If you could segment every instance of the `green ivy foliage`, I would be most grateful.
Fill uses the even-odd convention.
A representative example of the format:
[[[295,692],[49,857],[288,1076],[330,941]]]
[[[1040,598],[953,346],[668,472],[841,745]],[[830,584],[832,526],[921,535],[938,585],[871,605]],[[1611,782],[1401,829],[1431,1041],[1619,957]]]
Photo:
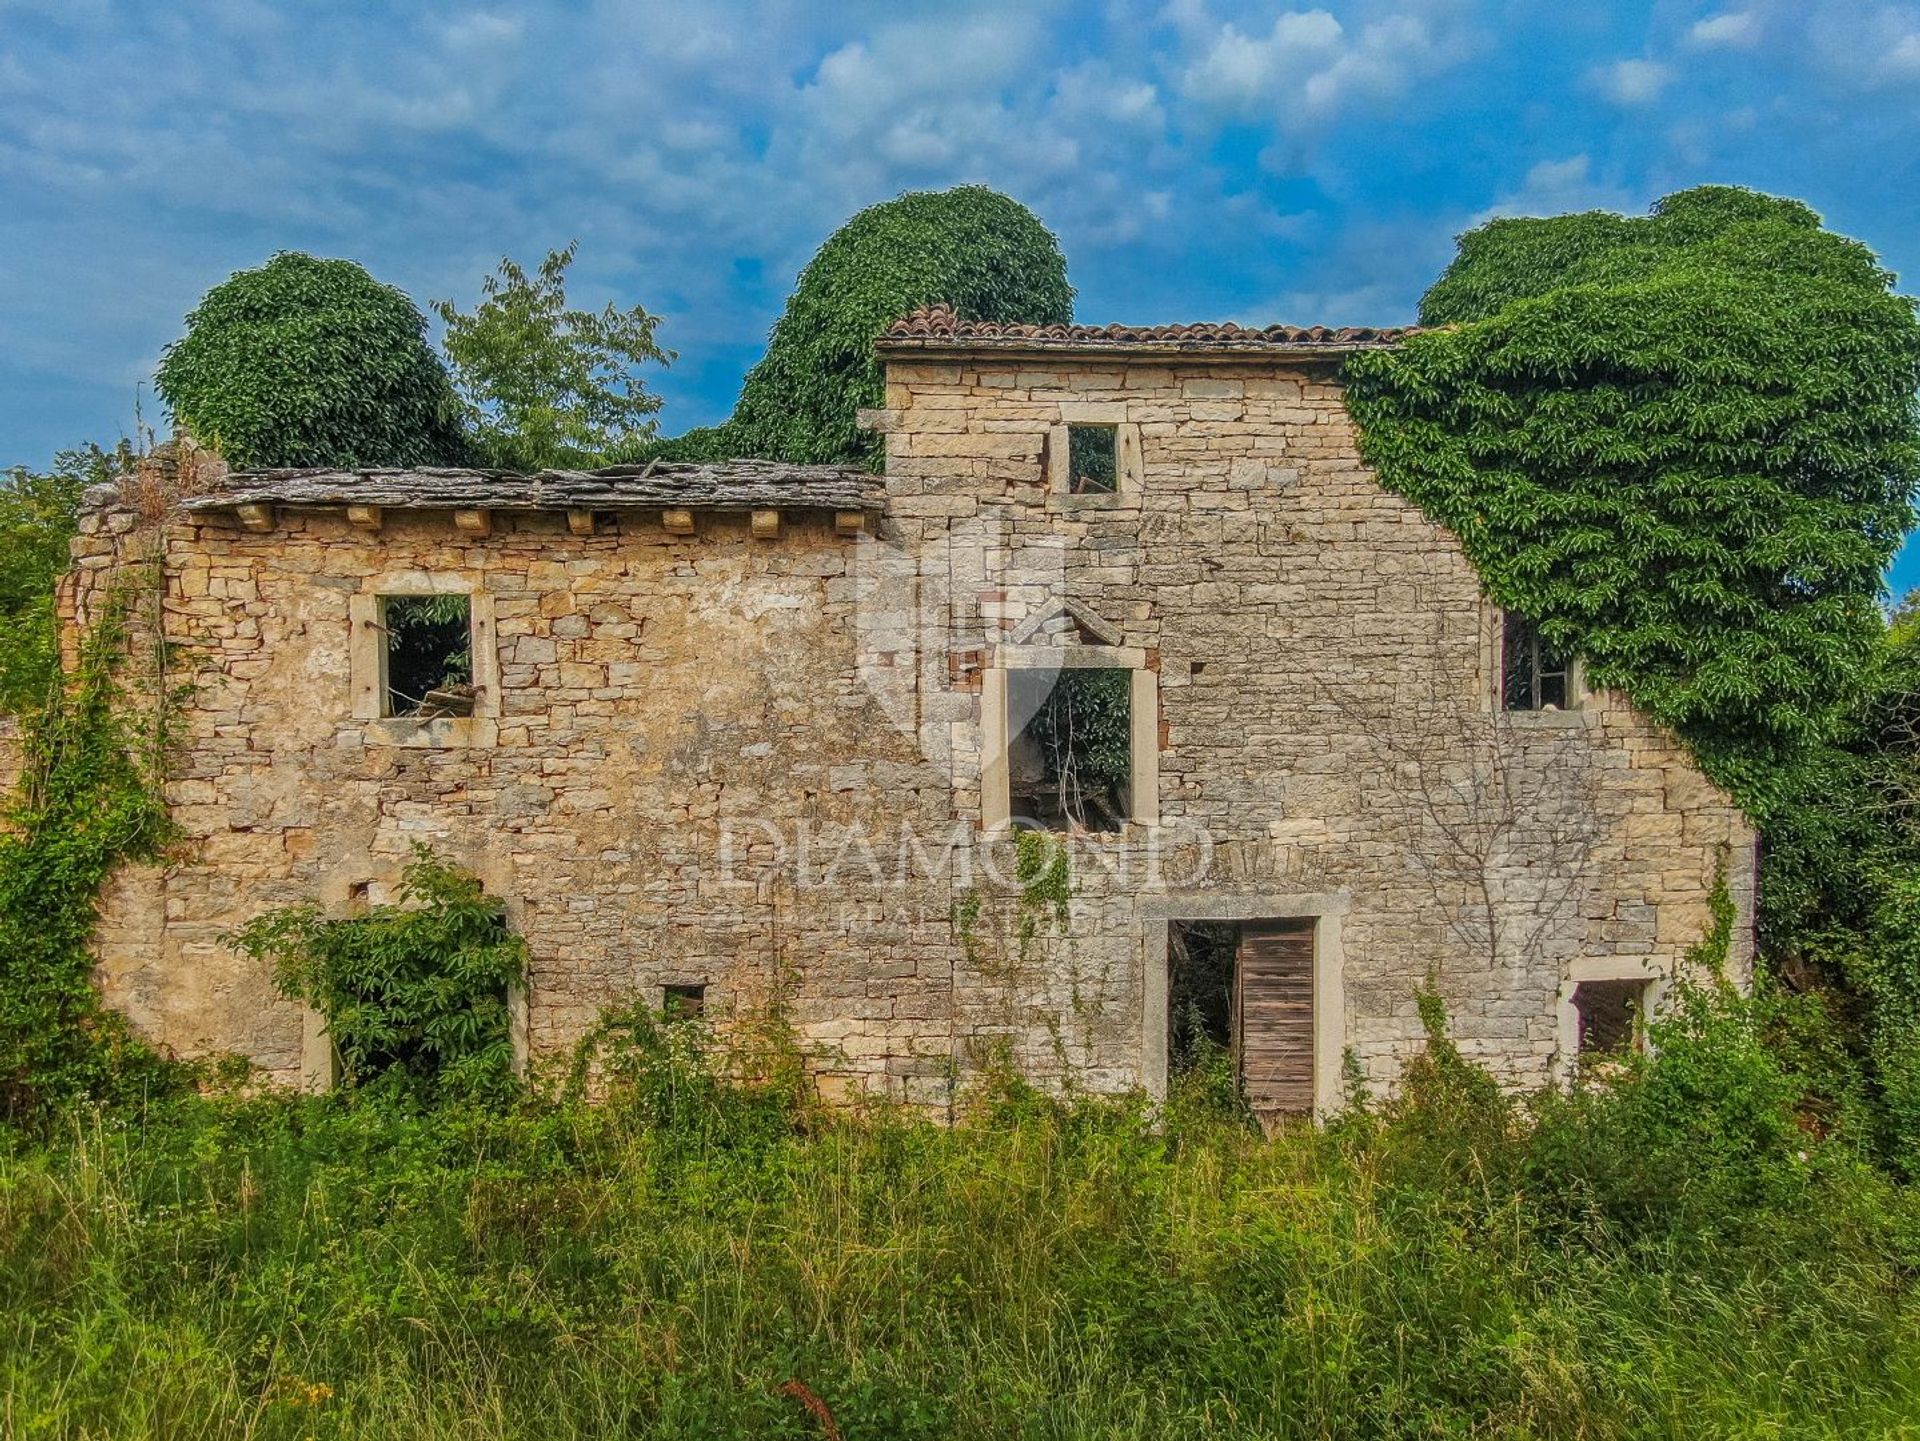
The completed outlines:
[[[0,1117],[17,1125],[41,1125],[72,1101],[125,1099],[172,1088],[177,1079],[169,1067],[133,1036],[121,1015],[105,1008],[92,982],[94,962],[89,948],[101,886],[121,861],[154,858],[170,830],[154,776],[161,737],[139,734],[131,725],[115,672],[125,649],[127,594],[111,595],[105,614],[85,641],[75,676],[24,719],[24,773],[0,834]]]
[[[1112,668],[1070,668],[1059,671],[1045,699],[1026,726],[1039,744],[1048,778],[1059,785],[1062,804],[1075,822],[1085,824],[1101,810],[1124,815],[1131,773],[1131,673]]]
[[[53,582],[69,561],[68,541],[74,535],[81,492],[90,485],[103,482],[132,468],[131,447],[124,441],[110,452],[92,444],[58,452],[50,470],[38,473],[19,466],[0,474],[0,713],[19,714],[44,704],[59,675],[57,632],[53,602]]]
[[[759,457],[799,462],[878,463],[880,438],[855,428],[855,410],[880,405],[884,381],[873,343],[890,322],[922,305],[944,301],[965,317],[1004,322],[1063,323],[1072,320],[1073,292],[1058,241],[1025,206],[984,186],[964,186],[941,192],[911,192],[861,211],[830,236],[804,270],[771,336],[765,357],[747,374],[736,410],[728,422],[661,445],[659,453],[669,458]]]
[[[186,334],[165,349],[155,384],[178,423],[237,467],[326,465],[407,466],[446,463],[462,457],[458,406],[444,367],[425,339],[426,319],[403,292],[375,281],[359,264],[282,251],[258,269],[240,271],[209,291],[186,320]]]
[[[486,895],[478,879],[418,845],[403,874],[399,905],[374,907],[362,915],[330,919],[311,903],[263,913],[230,937],[239,950],[272,966],[281,993],[315,1008],[324,1018],[348,1088],[374,1086],[385,1092],[428,1101],[450,1096],[490,1097],[510,1093],[515,1087],[507,992],[526,976],[526,943],[507,928],[502,903]]]
[[[1493,222],[1462,237],[1457,258],[1424,299],[1421,321],[1442,328],[1348,362],[1348,393],[1366,457],[1387,484],[1458,535],[1494,601],[1532,617],[1552,644],[1579,653],[1596,684],[1619,688],[1689,742],[1707,770],[1764,820],[1790,790],[1789,768],[1840,731],[1872,686],[1882,573],[1913,519],[1909,501],[1920,470],[1920,321],[1867,248],[1825,229],[1806,206],[1738,189],[1707,186],[1666,197],[1643,219],[1597,213]]]
[[[653,437],[661,398],[648,392],[638,370],[644,363],[668,364],[673,357],[653,340],[658,318],[637,305],[623,312],[610,303],[599,313],[567,308],[566,272],[577,254],[577,242],[549,254],[532,276],[508,257],[483,282],[483,300],[471,315],[462,313],[449,301],[433,301],[433,309],[445,324],[444,346],[467,416],[477,460],[486,465],[525,472],[554,467],[589,467],[619,463]]]

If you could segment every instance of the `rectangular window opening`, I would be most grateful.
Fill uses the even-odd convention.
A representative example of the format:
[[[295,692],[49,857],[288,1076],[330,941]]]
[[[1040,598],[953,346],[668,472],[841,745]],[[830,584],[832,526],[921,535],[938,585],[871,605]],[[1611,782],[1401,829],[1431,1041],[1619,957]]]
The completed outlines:
[[[1582,981],[1575,986],[1573,1002],[1578,1018],[1578,1052],[1584,1056],[1604,1056],[1624,1053],[1635,1045],[1650,991],[1650,982],[1639,979]]]
[[[668,984],[663,987],[663,1012],[667,1020],[688,1020],[697,1019],[703,1016],[706,988],[705,984]]]
[[[472,680],[473,647],[470,596],[455,594],[425,596],[389,596],[380,599],[380,622],[385,638],[383,715],[424,719],[471,716],[476,693]]]
[[[1018,669],[1008,672],[1008,768],[1010,817],[1014,824],[1055,831],[1118,832],[1129,818],[1132,783],[1132,672],[1122,668],[1090,668]]]
[[[1544,641],[1535,625],[1525,618],[1509,613],[1504,616],[1501,649],[1503,706],[1510,711],[1551,711],[1568,709],[1572,692],[1572,668],[1568,657]]]
[[[1068,491],[1073,494],[1101,494],[1116,492],[1118,472],[1118,427],[1111,424],[1069,424],[1067,428],[1068,440]]]

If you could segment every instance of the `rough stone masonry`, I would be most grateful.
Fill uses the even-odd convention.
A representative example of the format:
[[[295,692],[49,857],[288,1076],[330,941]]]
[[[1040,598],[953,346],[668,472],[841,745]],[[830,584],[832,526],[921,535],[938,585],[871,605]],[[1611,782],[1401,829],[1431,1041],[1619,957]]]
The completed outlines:
[[[182,837],[163,864],[127,868],[110,887],[97,939],[102,987],[145,1035],[181,1053],[238,1052],[286,1083],[326,1084],[325,1033],[224,938],[261,910],[312,897],[339,915],[388,898],[415,841],[475,870],[530,945],[533,973],[514,1010],[532,1063],[564,1053],[608,1004],[701,985],[710,1016],[783,1004],[828,1095],[872,1092],[940,1108],[979,1066],[1004,1057],[1044,1083],[1104,1092],[1166,1085],[1170,925],[1295,920],[1311,926],[1312,1091],[1321,1110],[1338,1105],[1345,1060],[1385,1087],[1421,1042],[1415,991],[1436,985],[1464,1048],[1514,1084],[1537,1083],[1572,1062],[1581,983],[1631,981],[1654,1006],[1709,925],[1709,891],[1724,876],[1737,910],[1732,969],[1750,965],[1755,835],[1670,736],[1614,694],[1578,691],[1563,708],[1504,709],[1502,623],[1453,537],[1382,487],[1361,461],[1336,374],[1339,357],[1392,332],[990,326],[929,310],[883,336],[885,474],[765,463],[512,476],[471,472],[275,472],[202,477],[162,511],[111,487],[92,495],[60,600],[71,646],[117,575],[155,555],[174,681],[188,681],[166,793]],[[1013,838],[1024,673],[1085,666],[1128,673],[1129,813],[1118,831],[1065,833],[1072,893],[1063,915],[1023,894]],[[432,719],[386,711],[382,603],[431,594],[468,598],[472,647],[472,714]],[[1069,455],[1083,426],[1113,448],[1112,486],[1076,494]]]

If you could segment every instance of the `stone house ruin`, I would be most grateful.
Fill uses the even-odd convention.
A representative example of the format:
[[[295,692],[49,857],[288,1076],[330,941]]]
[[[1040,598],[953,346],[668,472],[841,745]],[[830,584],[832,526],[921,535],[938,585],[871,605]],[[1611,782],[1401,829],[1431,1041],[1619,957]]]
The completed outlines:
[[[331,1055],[322,1029],[224,939],[260,910],[313,896],[340,913],[388,898],[413,842],[424,841],[478,873],[531,947],[531,983],[513,1002],[522,1047],[535,1059],[564,1051],[610,1002],[673,999],[718,1017],[780,996],[829,1095],[870,1091],[938,1107],[995,1052],[1052,1085],[1158,1092],[1195,1035],[1230,1043],[1255,1105],[1272,1114],[1337,1106],[1346,1057],[1384,1086],[1422,1042],[1415,991],[1436,985],[1464,1049],[1513,1083],[1538,1083],[1589,1050],[1625,1043],[1709,926],[1709,892],[1723,875],[1737,909],[1733,969],[1749,964],[1755,836],[1672,739],[1488,603],[1456,540],[1379,484],[1360,458],[1337,375],[1343,355],[1396,342],[1395,332],[1218,326],[1036,328],[967,322],[936,308],[900,320],[883,337],[885,471],[748,462],[545,473],[275,471],[221,475],[144,520],[121,490],[92,494],[61,601],[71,637],[97,611],[109,579],[148,552],[161,559],[161,619],[185,700],[166,795],[183,837],[165,864],[127,868],[106,895],[98,942],[102,986],[146,1035],[183,1053],[238,1051],[286,1083],[326,1084]],[[1070,901],[1060,910],[1020,873],[1018,828],[1049,830],[1068,856]]]

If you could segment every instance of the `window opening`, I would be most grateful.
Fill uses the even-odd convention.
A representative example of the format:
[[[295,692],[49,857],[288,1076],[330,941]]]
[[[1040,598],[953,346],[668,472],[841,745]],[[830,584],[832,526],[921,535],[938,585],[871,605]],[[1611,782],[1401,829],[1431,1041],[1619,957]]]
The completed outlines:
[[[697,1019],[703,1015],[706,986],[702,984],[670,984],[663,987],[663,1012],[668,1020],[686,1020]]]
[[[1132,777],[1131,671],[1115,668],[1071,668],[1060,670],[1016,669],[1009,672],[1008,702],[1011,718],[1025,717],[1009,745],[1008,763],[1010,814],[1015,823],[1051,830],[1119,831],[1128,819]]]
[[[1505,709],[1515,711],[1563,710],[1568,708],[1571,689],[1571,665],[1566,655],[1545,642],[1532,622],[1510,613],[1504,616],[1502,646],[1502,694]]]
[[[471,604],[467,595],[385,596],[381,601],[381,623],[386,641],[383,714],[397,717],[436,718],[470,716],[473,711]]]
[[[1112,493],[1117,489],[1118,428],[1114,425],[1071,424],[1067,427],[1068,443],[1068,490],[1074,494]]]
[[[1637,979],[1582,981],[1575,986],[1573,1001],[1578,1018],[1578,1052],[1583,1055],[1605,1055],[1622,1053],[1634,1045],[1649,991],[1649,982]]]

